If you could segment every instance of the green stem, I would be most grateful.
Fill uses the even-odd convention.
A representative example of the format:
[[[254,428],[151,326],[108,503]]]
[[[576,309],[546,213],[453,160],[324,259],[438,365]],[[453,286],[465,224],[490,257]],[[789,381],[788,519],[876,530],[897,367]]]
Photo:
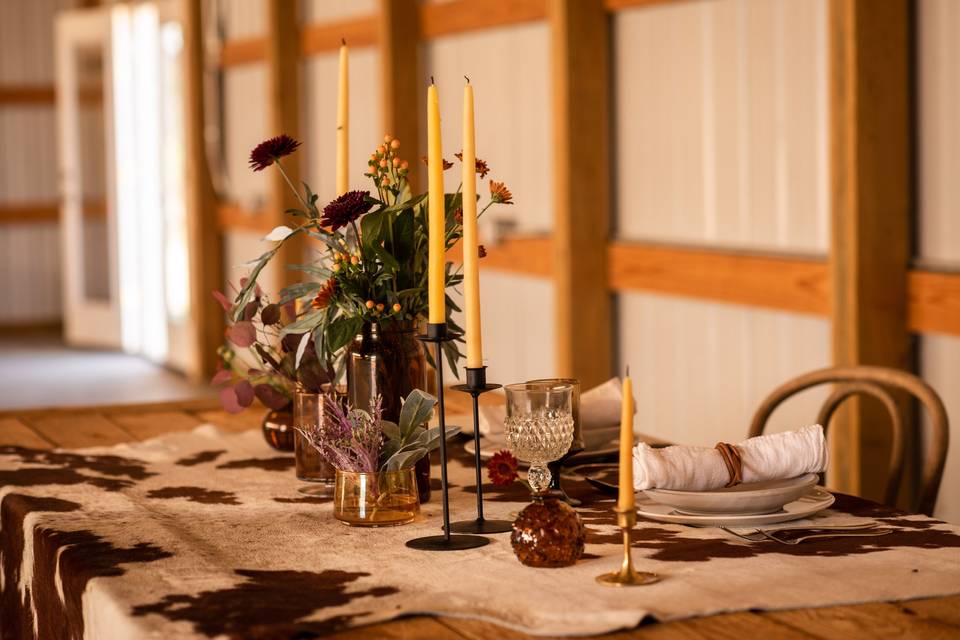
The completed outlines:
[[[299,192],[294,186],[283,168],[282,164],[279,159],[275,159],[275,163],[278,169],[291,190],[305,208],[305,212],[309,212],[310,208]]]

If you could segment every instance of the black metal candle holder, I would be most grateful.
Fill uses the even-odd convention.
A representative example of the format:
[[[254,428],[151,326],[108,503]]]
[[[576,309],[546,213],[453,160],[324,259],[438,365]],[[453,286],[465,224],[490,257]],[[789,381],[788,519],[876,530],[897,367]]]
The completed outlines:
[[[443,534],[412,539],[406,542],[406,546],[418,550],[439,551],[462,550],[484,546],[490,542],[489,538],[473,535],[451,535],[451,528],[449,516],[449,506],[444,398],[442,345],[453,338],[448,335],[446,323],[427,323],[427,334],[419,336],[420,341],[434,344],[434,360],[436,371],[438,410],[440,433],[441,481],[443,524]]]
[[[493,534],[510,532],[512,528],[512,522],[505,520],[492,520],[484,518],[483,509],[482,466],[480,450],[478,404],[478,399],[481,394],[500,388],[500,384],[487,384],[486,379],[486,367],[468,368],[466,370],[466,384],[454,386],[453,389],[469,393],[472,398],[476,484],[477,508],[477,515],[476,519],[455,522],[451,524],[452,531],[459,533]]]

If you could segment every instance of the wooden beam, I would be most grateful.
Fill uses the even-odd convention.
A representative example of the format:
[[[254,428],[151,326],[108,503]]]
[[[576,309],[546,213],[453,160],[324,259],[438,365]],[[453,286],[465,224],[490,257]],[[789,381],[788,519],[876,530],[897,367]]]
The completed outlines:
[[[619,242],[610,245],[608,280],[612,289],[619,291],[635,290],[661,293],[810,314],[827,315],[829,311],[829,271],[824,260],[765,256],[698,249],[666,247]]]
[[[410,168],[409,181],[414,192],[418,188],[420,150],[420,122],[423,109],[419,107],[426,82],[420,75],[420,32],[417,16],[418,2],[414,0],[380,0],[378,35],[380,45],[381,109],[383,116],[383,133],[389,133],[401,141],[401,156],[409,161]]]
[[[689,3],[695,0],[604,0],[605,9],[611,13],[628,9],[639,8],[649,8],[647,7],[669,4]]]
[[[15,204],[11,205],[0,205],[0,224],[44,224],[59,221],[60,209],[59,201],[44,202],[40,201]],[[89,200],[83,203],[83,217],[89,219],[102,219],[106,217],[106,203],[101,200]]]
[[[489,269],[517,274],[528,277],[552,278],[554,274],[554,253],[552,239],[548,236],[512,236],[495,245],[491,244],[484,245],[486,256],[481,259],[480,266],[481,270]],[[462,247],[458,242],[447,254],[448,259],[456,263],[462,262]]]
[[[473,0],[454,0],[449,2],[425,3],[420,8],[420,28],[423,39],[431,39],[449,35],[542,20],[547,17],[547,0],[486,0],[480,3]]]
[[[269,136],[284,134],[299,140],[300,132],[300,77],[297,3],[286,0],[268,0],[266,4],[267,18],[267,44]],[[291,208],[302,208],[301,204],[279,171],[271,170],[270,207],[272,226],[284,224],[295,225],[295,220],[284,212]],[[284,244],[275,259],[279,265],[298,264],[303,262],[303,238],[299,235]],[[283,167],[292,184],[300,188],[302,150],[282,159]],[[285,268],[276,269],[279,282],[272,283],[262,282],[264,288],[274,295],[284,286],[299,281],[301,273]]]
[[[557,374],[562,377],[577,377],[586,389],[607,379],[613,371],[611,296],[602,283],[606,281],[610,208],[609,131],[610,94],[609,31],[608,17],[600,0],[549,0],[551,55],[553,140],[554,251]]]
[[[359,47],[377,45],[379,21],[377,17],[369,16],[363,17],[335,22],[311,24],[303,27],[300,36],[300,53],[304,56],[308,56],[335,51],[341,46],[341,40],[345,39],[350,47]]]
[[[217,362],[216,350],[223,342],[224,321],[221,308],[211,296],[211,292],[223,288],[223,248],[216,215],[216,198],[208,164],[204,133],[205,126],[203,34],[201,0],[185,0],[183,13],[184,49],[184,114],[186,154],[185,165],[185,183],[191,293],[191,330],[193,338],[194,364],[189,372],[194,380],[207,380],[215,369]]]
[[[907,273],[911,242],[912,151],[910,58],[911,48],[909,0],[888,0],[879,4],[868,0],[832,0],[829,17],[831,97],[832,228],[830,269],[833,283],[833,359],[835,364],[865,364],[911,369],[911,343],[907,330]],[[830,483],[838,489],[872,498],[880,498],[891,441],[888,433],[871,425],[883,424],[880,405],[854,399],[834,430]]]
[[[273,229],[275,222],[269,212],[263,209],[255,210],[249,210],[236,203],[228,202],[221,202],[217,208],[218,224],[221,231],[237,231],[261,233],[265,235]]]
[[[960,273],[949,273],[915,270],[908,273],[908,325],[911,331],[919,333],[941,333],[960,336]]]
[[[261,62],[266,59],[266,39],[259,37],[235,39],[224,42],[220,50],[219,65],[225,67],[243,65]]]
[[[0,86],[0,104],[7,105],[52,104],[55,102],[55,90],[53,86],[41,85],[8,85],[6,86]]]

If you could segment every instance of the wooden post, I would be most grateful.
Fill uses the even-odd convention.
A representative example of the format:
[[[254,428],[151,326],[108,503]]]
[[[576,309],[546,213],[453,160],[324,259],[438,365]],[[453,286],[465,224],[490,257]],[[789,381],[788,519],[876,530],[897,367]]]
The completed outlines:
[[[204,63],[201,0],[186,0],[184,4],[184,109],[186,168],[185,190],[188,233],[191,313],[194,348],[193,367],[189,373],[194,380],[207,380],[215,369],[217,362],[216,350],[223,342],[224,319],[221,307],[212,297],[211,291],[224,289],[222,241],[217,223],[217,201],[208,164],[204,134]]]
[[[267,54],[270,136],[285,134],[299,140],[300,92],[300,43],[297,3],[286,0],[266,0],[267,30],[266,48]],[[284,224],[291,226],[297,225],[296,219],[284,213],[289,208],[303,208],[279,171],[271,171],[270,210],[274,219],[273,226]],[[284,286],[300,281],[301,272],[286,269],[285,265],[304,262],[304,247],[303,236],[298,236],[285,244],[282,250],[274,260],[279,267],[276,272],[278,282],[266,287],[273,295]],[[295,187],[301,190],[301,157],[303,149],[282,159],[284,169]]]
[[[554,226],[557,356],[557,375],[578,377],[585,389],[599,383],[613,374],[611,301],[607,283],[607,249],[610,211],[609,114],[609,30],[608,17],[601,0],[550,0],[548,8],[551,37],[551,57],[553,88],[553,190],[556,196]]]
[[[420,94],[427,84],[421,73],[419,61],[419,3],[415,0],[381,0],[378,20],[382,97],[383,133],[389,133],[401,141],[401,157],[409,161],[410,169],[409,179],[413,192],[417,192],[420,161],[420,121],[425,111],[420,108]]]
[[[911,246],[912,168],[910,0],[833,0],[830,6],[832,166],[832,228],[831,267],[833,286],[833,355],[835,364],[867,364],[909,369],[911,348],[907,327],[907,274]],[[880,497],[890,448],[890,434],[880,406],[864,400],[853,400],[834,429],[831,483],[839,489],[874,498]]]

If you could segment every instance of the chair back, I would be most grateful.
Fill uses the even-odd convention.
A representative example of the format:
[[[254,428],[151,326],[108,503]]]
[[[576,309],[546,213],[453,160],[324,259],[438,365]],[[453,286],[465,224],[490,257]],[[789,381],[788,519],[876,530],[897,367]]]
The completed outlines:
[[[930,416],[931,436],[924,458],[920,490],[915,505],[916,511],[931,515],[935,505],[942,477],[949,440],[948,421],[945,407],[936,392],[926,383],[915,375],[899,370],[873,366],[846,366],[821,369],[797,377],[778,387],[765,398],[755,413],[750,428],[749,437],[762,435],[771,414],[786,399],[804,390],[823,384],[839,385],[826,400],[818,415],[818,421],[826,430],[835,411],[846,399],[855,395],[866,395],[876,398],[883,404],[891,418],[893,440],[884,499],[887,504],[894,503],[902,474],[906,434],[903,428],[900,409],[890,390],[905,392],[919,400]]]

